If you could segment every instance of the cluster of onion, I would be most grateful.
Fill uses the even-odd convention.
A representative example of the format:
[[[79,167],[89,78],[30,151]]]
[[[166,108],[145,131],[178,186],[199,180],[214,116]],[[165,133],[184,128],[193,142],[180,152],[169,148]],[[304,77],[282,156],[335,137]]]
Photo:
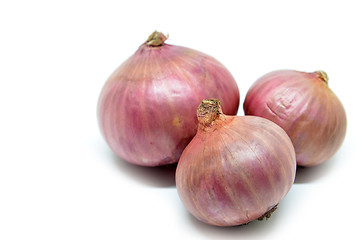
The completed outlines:
[[[296,165],[312,166],[322,163],[331,157],[342,144],[346,130],[346,117],[342,104],[328,87],[327,76],[324,72],[306,73],[294,71],[281,71],[273,72],[262,77],[250,88],[244,103],[245,114],[255,116],[235,116],[239,106],[239,91],[235,81],[227,69],[215,59],[203,53],[187,48],[165,44],[166,36],[155,31],[139,49],[112,74],[102,90],[98,104],[98,118],[101,131],[110,148],[121,158],[133,164],[145,166],[159,166],[178,162],[176,173],[176,186],[180,197],[185,207],[198,219],[208,224],[220,226],[233,226],[247,223],[255,219],[269,217],[283,197],[287,194],[293,184],[296,172]]]

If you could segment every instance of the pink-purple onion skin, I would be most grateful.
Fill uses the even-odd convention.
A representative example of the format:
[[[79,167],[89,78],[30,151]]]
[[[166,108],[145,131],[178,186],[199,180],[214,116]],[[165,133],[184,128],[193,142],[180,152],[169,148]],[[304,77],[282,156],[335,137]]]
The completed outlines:
[[[228,116],[223,114],[220,105],[220,101],[212,99],[202,101],[197,111],[199,122],[198,130],[196,135],[183,152],[176,169],[176,184],[178,193],[184,205],[193,216],[205,223],[217,226],[232,226],[244,224],[270,214],[281,200],[289,191],[295,179],[296,165],[295,152],[291,141],[283,129],[269,120],[252,116]]]
[[[267,74],[263,76],[254,83],[249,90],[244,101],[244,111],[246,115],[251,115],[258,116],[269,119],[283,128],[287,133],[291,139],[295,148],[297,163],[300,166],[309,167],[321,164],[329,159],[335,154],[342,144],[345,137],[347,124],[346,114],[343,106],[337,97],[328,86],[328,78],[326,73],[322,71],[318,71],[309,73],[291,70],[279,70]]]
[[[98,121],[103,136],[110,147],[119,157],[133,164],[145,166],[158,166],[176,163],[184,149],[196,133],[197,129],[197,119],[195,115],[195,110],[202,99],[207,98],[217,98],[223,101],[226,113],[236,115],[239,105],[239,92],[237,84],[228,70],[219,62],[206,54],[187,48],[163,43],[167,38],[162,33],[154,32],[144,44],[109,77],[100,95],[98,105]]]

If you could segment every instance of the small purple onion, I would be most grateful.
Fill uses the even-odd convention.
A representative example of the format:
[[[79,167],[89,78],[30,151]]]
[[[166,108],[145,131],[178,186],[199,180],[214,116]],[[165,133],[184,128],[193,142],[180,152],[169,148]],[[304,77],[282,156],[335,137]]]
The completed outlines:
[[[345,137],[347,124],[346,115],[344,108],[337,96],[332,92],[328,86],[328,78],[326,73],[322,71],[318,71],[310,73],[290,70],[281,70],[272,72],[263,76],[254,83],[247,93],[244,103],[244,110],[246,115],[250,115],[259,116],[270,120],[277,124],[284,129],[292,140],[296,153],[297,164],[306,167],[318,165],[328,160],[335,154],[342,144]]]
[[[275,207],[289,191],[295,179],[296,165],[295,152],[291,141],[283,129],[267,119],[251,116],[227,116],[221,112],[220,101],[213,99],[202,101],[197,111],[199,123],[197,134],[186,148],[182,154],[176,170],[176,184],[179,195],[184,205],[192,215],[201,221],[211,225],[222,226],[233,226],[247,223],[257,218],[269,217],[271,212],[275,210]]]

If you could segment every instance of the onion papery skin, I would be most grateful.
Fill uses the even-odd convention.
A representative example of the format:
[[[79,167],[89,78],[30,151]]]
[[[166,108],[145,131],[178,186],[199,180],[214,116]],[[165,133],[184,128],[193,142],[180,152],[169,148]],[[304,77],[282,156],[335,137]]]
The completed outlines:
[[[283,129],[269,120],[253,116],[228,116],[221,113],[210,125],[199,124],[198,130],[196,135],[183,152],[176,169],[176,187],[181,200],[189,212],[199,220],[210,225],[221,226],[234,226],[247,223],[260,217],[272,210],[289,191],[295,179],[296,167],[295,152],[291,141]]]
[[[133,164],[145,166],[158,166],[176,163],[184,149],[196,133],[197,129],[197,119],[195,115],[195,110],[202,99],[209,98],[220,98],[225,104],[225,112],[231,115],[236,115],[239,105],[239,92],[237,84],[231,74],[220,62],[205,54],[188,48],[166,44],[164,43],[165,37],[154,46],[151,41],[147,41],[109,77],[100,95],[98,103],[98,121],[103,136],[110,147],[119,157]]]
[[[247,94],[243,105],[245,114],[250,115],[258,116],[269,119],[283,128],[287,133],[292,141],[296,151],[297,164],[300,166],[309,167],[318,165],[328,160],[335,154],[342,144],[346,134],[347,122],[346,113],[341,102],[328,86],[328,78],[326,73],[322,71],[318,71],[310,73],[291,70],[280,70],[269,73],[263,76],[252,85]]]

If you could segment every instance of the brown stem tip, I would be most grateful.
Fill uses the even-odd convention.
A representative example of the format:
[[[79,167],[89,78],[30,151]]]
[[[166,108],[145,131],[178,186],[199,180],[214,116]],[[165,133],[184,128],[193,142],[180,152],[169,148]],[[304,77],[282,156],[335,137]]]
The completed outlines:
[[[277,209],[278,205],[278,204],[276,205],[264,214],[257,219],[260,221],[261,221],[265,219],[267,220],[267,219],[271,217],[272,213]]]
[[[199,123],[206,125],[209,125],[213,123],[222,113],[221,104],[219,100],[215,99],[206,99],[208,100],[203,100],[198,107],[197,112],[197,116]]]
[[[319,71],[314,72],[317,73],[320,79],[322,79],[328,86],[328,81],[329,79],[327,73],[323,71],[319,70]]]
[[[148,38],[146,42],[147,45],[154,47],[160,46],[164,45],[164,43],[168,38],[168,34],[166,37],[163,33],[156,31],[154,31]]]

